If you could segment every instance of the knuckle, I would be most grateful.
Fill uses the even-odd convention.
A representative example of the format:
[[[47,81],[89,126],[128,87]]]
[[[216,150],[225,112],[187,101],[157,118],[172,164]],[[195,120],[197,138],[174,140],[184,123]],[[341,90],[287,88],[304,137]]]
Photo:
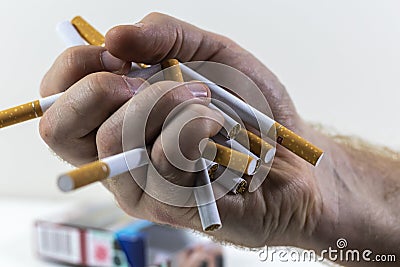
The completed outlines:
[[[41,96],[44,97],[48,96],[52,94],[50,90],[49,89],[47,76],[48,74],[46,73],[40,84],[40,88],[39,91]]]
[[[121,125],[117,122],[113,122],[113,118],[106,122],[108,123],[103,124],[99,129],[96,135],[96,144],[100,154],[106,156],[116,153],[114,152],[122,150],[122,136],[119,134]]]
[[[76,68],[84,63],[84,58],[82,58],[80,52],[79,47],[71,47],[67,49],[60,55],[59,61],[63,63],[63,68],[65,72],[73,72]]]
[[[103,72],[98,72],[90,74],[84,78],[88,89],[94,96],[100,98],[100,99],[112,97],[116,95],[118,89],[122,88],[126,89],[127,85],[123,82],[121,77],[117,77],[111,73]]]
[[[48,119],[48,116],[43,116],[39,122],[39,133],[44,142],[51,147],[58,143],[57,141],[56,132],[53,125],[52,125]]]
[[[152,148],[151,157],[152,162],[157,169],[165,169],[165,168],[168,163],[168,161],[164,152],[161,142],[155,142]]]
[[[148,14],[145,18],[146,19],[154,20],[155,19],[163,19],[167,17],[165,14],[158,12],[152,12]]]

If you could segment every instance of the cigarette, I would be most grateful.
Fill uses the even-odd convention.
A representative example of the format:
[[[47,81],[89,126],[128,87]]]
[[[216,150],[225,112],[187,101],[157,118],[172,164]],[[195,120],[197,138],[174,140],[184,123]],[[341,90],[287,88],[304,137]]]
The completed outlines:
[[[2,128],[23,122],[29,120],[36,118],[41,117],[46,110],[63,94],[61,93],[54,95],[44,98],[36,100],[23,104],[4,110],[0,111],[0,128]]]
[[[70,21],[63,21],[58,24],[56,28],[58,34],[66,46],[69,47],[77,46],[81,45],[85,45],[84,41]]]
[[[211,181],[215,181],[216,182],[224,188],[230,191],[231,193],[236,194],[242,194],[247,190],[248,186],[248,185],[247,181],[233,172],[227,169],[226,169],[221,173],[220,173],[218,177],[215,177],[215,173],[213,176],[210,176]]]
[[[204,231],[209,232],[214,231],[220,229],[222,225],[219,214],[214,195],[209,177],[204,159],[200,159],[199,161],[202,165],[202,171],[198,172],[198,177],[196,180],[196,186],[194,189],[194,194],[196,202],[198,205],[198,210],[203,230]]]
[[[238,172],[242,174],[253,175],[256,173],[260,165],[260,160],[247,154],[238,151],[222,145],[215,143],[211,141],[208,141],[203,151],[202,157],[209,160],[213,161],[225,167]]]
[[[213,171],[211,167],[207,168],[206,161],[205,159],[200,159],[199,163],[202,164],[202,170],[199,174],[199,177],[196,181],[196,185],[194,192],[195,199],[198,206],[198,210],[203,230],[203,231],[210,232],[220,229],[222,225],[219,214],[212,188],[210,180],[210,171],[212,174],[218,169],[218,165]],[[163,70],[164,80],[171,80],[179,82],[184,82],[183,76],[179,65],[179,61],[175,59],[164,60],[161,64]],[[222,146],[217,148],[216,155],[229,155],[230,149]],[[218,160],[227,160],[222,156],[216,157],[214,161],[219,164],[223,165],[224,164]],[[207,151],[207,146],[212,147],[213,142],[209,141],[207,143],[205,151]],[[212,155],[207,159],[212,161]],[[215,151],[208,151],[210,155]]]
[[[213,180],[213,178],[219,167],[219,164],[206,159],[205,160],[205,161],[210,179]]]
[[[72,24],[80,35],[82,36],[84,40],[86,40],[88,44],[98,46],[103,46],[105,41],[105,40],[104,36],[85,20],[80,16],[75,16],[71,21]]]
[[[323,151],[311,143],[283,126],[258,110],[252,107],[237,97],[217,85],[198,73],[183,64],[179,64],[184,74],[190,76],[192,79],[201,81],[207,84],[212,93],[213,97],[223,102],[237,112],[237,113],[242,120],[251,126],[257,129],[266,130],[265,134],[284,147],[313,165],[316,166],[318,165],[323,156]],[[213,103],[229,115],[229,112],[223,106],[218,104],[218,100]],[[275,128],[276,130],[276,136],[275,133]]]
[[[323,157],[324,151],[308,141],[267,116],[256,109],[245,103],[240,99],[213,83],[203,76],[181,63],[180,65],[184,73],[193,79],[205,82],[209,87],[212,92],[214,97],[218,98],[236,110],[240,117],[248,124],[255,128],[266,129],[267,136],[295,154],[315,166],[317,166]],[[79,16],[74,18],[72,22],[84,39],[89,43],[91,43],[90,39],[97,38],[95,42],[91,42],[101,46],[104,42],[104,37],[100,34],[88,23]],[[147,65],[139,63],[139,67],[148,67]],[[93,29],[96,34],[91,34]],[[259,127],[259,122],[262,127]],[[222,106],[219,107],[224,110]]]
[[[161,66],[163,70],[164,79],[166,80],[170,80],[180,82],[184,82],[183,76],[181,70],[179,66],[179,61],[175,59],[168,59],[161,62]]]
[[[179,65],[179,61],[175,59],[168,59],[161,62],[161,66],[163,70],[164,80],[171,80],[179,82],[185,82]],[[228,138],[235,138],[241,128],[241,125],[216,106],[214,104],[210,103],[208,107],[212,109],[220,112],[224,119],[224,124],[221,130],[221,134],[222,134]]]
[[[104,46],[105,38],[101,33],[97,31],[94,27],[81,17],[79,16],[74,17],[71,22],[74,27],[76,31],[81,37],[81,39],[83,38],[88,44],[98,46]],[[143,63],[135,63],[141,68],[147,68],[151,66]],[[73,35],[71,33],[71,39]]]
[[[216,110],[220,112],[224,119],[224,124],[220,132],[223,135],[227,138],[231,139],[235,139],[236,137],[239,133],[241,129],[241,125],[236,121],[229,116],[224,112],[213,104],[211,102],[208,107],[214,110]]]
[[[251,152],[262,159],[263,162],[267,163],[271,162],[274,157],[276,151],[275,147],[274,147],[255,134],[251,132],[244,129],[240,129],[239,133],[236,135],[235,140],[243,146],[248,147]]]
[[[122,174],[136,168],[146,165],[149,161],[146,149],[142,148],[138,148],[129,151],[105,158],[85,165],[60,176],[59,176],[57,184],[60,190],[64,192],[68,192],[99,181]]]
[[[221,135],[217,135],[211,138],[217,143],[229,148],[247,155],[257,161],[257,164],[256,169],[254,173],[258,170],[261,165],[261,161],[259,157],[258,157],[250,151],[244,146],[238,142],[234,139],[226,139],[222,136]]]
[[[233,150],[227,147],[222,146],[209,141],[206,146],[204,150],[203,157],[208,160],[214,161],[219,164],[228,168],[231,168],[241,173],[246,172],[246,174],[252,173],[251,175],[255,173],[259,165],[254,159],[245,154]],[[183,76],[180,68],[180,64],[178,60],[174,59],[167,59],[162,62],[161,66],[163,70],[164,79],[169,80],[180,82],[184,82]]]

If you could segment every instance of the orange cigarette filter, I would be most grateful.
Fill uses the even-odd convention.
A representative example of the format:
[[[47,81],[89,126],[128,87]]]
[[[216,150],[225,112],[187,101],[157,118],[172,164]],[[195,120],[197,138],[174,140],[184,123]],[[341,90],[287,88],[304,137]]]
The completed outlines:
[[[184,82],[183,76],[181,70],[179,66],[179,61],[175,59],[168,59],[161,62],[161,66],[163,70],[164,79],[166,80],[170,80],[180,82]]]
[[[202,156],[206,159],[213,161],[225,167],[243,174],[251,175],[255,174],[258,169],[260,165],[260,160],[254,158],[249,155],[240,152],[216,143],[209,141],[206,145],[203,152]]]
[[[286,148],[292,152],[310,163],[315,166],[318,164],[324,152],[319,148],[306,140],[292,131],[283,126],[276,121],[273,128],[272,126],[271,129],[267,134],[269,138],[276,138],[276,142]]]
[[[208,173],[209,175],[211,180],[214,180],[215,174],[217,171],[219,167],[219,164],[217,163],[212,164],[211,167],[210,165],[208,169]]]
[[[65,175],[61,176],[59,180],[59,187],[64,191],[69,191],[80,188],[87,185],[91,184],[95,182],[103,180],[109,177],[110,173],[110,170],[107,164],[101,161],[96,161],[91,163],[90,163],[69,172]]]
[[[248,185],[247,181],[243,179],[244,180],[241,180],[237,188],[236,189],[236,193],[239,194],[244,194],[246,192]]]
[[[99,32],[85,20],[80,16],[75,16],[71,21],[72,24],[76,29],[81,36],[91,45],[99,46],[103,46],[105,41],[105,39],[103,35]]]
[[[42,108],[41,108],[39,100],[36,100],[31,102],[24,104],[11,108],[1,111],[0,112],[0,128],[6,127],[12,125],[29,120],[34,118],[41,117],[43,114]]]
[[[73,25],[80,35],[88,44],[98,46],[104,46],[105,41],[105,37],[90,24],[80,16],[75,16],[71,21],[72,25]],[[144,68],[146,68],[150,66],[143,63],[136,63],[139,67]]]
[[[254,154],[262,159],[263,161],[268,162],[272,159],[275,153],[275,148],[270,144],[263,140],[262,138],[255,134],[247,130],[242,128],[239,132],[235,138],[236,141],[242,145],[247,148]]]

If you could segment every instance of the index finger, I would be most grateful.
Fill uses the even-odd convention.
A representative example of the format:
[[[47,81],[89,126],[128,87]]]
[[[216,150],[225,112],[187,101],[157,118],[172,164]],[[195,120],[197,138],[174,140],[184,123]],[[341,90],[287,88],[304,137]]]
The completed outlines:
[[[45,75],[40,86],[40,92],[43,97],[62,92],[69,88],[72,85],[87,75],[95,72],[106,71],[112,72],[120,74],[125,74],[129,71],[131,66],[130,62],[119,59],[113,56],[103,47],[91,46],[78,46],[76,47],[72,47],[64,51],[55,61],[49,70]]]

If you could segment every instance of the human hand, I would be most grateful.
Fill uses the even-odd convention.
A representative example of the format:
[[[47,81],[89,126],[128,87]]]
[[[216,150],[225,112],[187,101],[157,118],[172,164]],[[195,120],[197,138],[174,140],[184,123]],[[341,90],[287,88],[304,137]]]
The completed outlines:
[[[65,94],[47,111],[40,123],[41,135],[53,150],[67,161],[77,165],[122,152],[122,124],[128,101],[143,81],[101,71],[116,71],[120,74],[127,74],[126,62],[132,61],[153,64],[167,58],[176,58],[183,62],[191,60],[206,60],[220,62],[238,69],[250,77],[263,92],[277,121],[309,138],[322,141],[299,117],[285,89],[275,76],[261,62],[227,38],[201,30],[193,26],[164,15],[152,13],[138,24],[113,28],[106,36],[106,49],[121,60],[116,59],[104,52],[110,62],[99,58],[104,48],[90,47],[79,47],[68,50],[55,63],[43,80],[41,91],[44,96],[67,90]],[[316,173],[310,165],[286,150],[278,148],[277,154],[267,180],[254,192],[241,195],[227,195],[217,201],[224,227],[213,234],[218,238],[241,245],[254,247],[269,244],[307,246],[313,242],[313,234],[320,220],[323,205],[322,190],[316,181]],[[181,135],[188,136],[190,141],[179,147],[188,158],[199,156],[196,149],[200,140],[218,133],[221,118],[206,108],[207,99],[194,99],[192,92],[203,92],[200,96],[209,96],[208,89],[198,83],[178,87],[166,94],[156,106],[157,111],[146,127],[146,143],[151,146],[151,159],[156,169],[171,181],[186,185],[193,185],[193,177],[176,170],[166,159],[161,143],[160,130],[167,114],[180,103],[188,102],[182,110],[182,114],[195,113],[210,118],[194,120]],[[164,204],[147,195],[128,173],[105,182],[107,187],[112,191],[121,207],[129,214],[154,221],[200,230],[201,227],[196,208],[179,208]],[[172,84],[161,83],[146,89],[132,99],[130,106],[139,114],[147,110],[148,105],[165,93]],[[136,171],[137,176],[151,178],[148,168]],[[137,124],[146,123],[138,115]],[[177,133],[170,129],[171,136]]]

